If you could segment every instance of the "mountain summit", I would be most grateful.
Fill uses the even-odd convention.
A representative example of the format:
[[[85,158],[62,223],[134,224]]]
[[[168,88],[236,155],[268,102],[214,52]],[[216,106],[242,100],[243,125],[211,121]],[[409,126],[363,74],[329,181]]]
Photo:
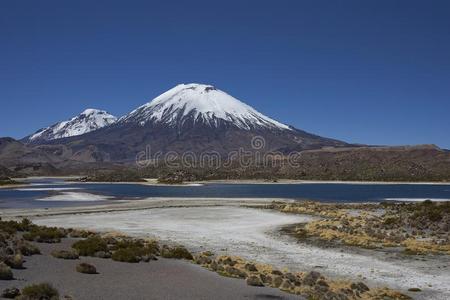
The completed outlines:
[[[172,127],[179,127],[184,124],[202,124],[217,128],[222,125],[225,124],[246,130],[261,128],[283,130],[290,130],[290,127],[274,120],[260,113],[251,107],[226,93],[210,85],[198,84],[180,84],[157,97],[150,102],[136,109],[118,121],[123,123],[132,122],[144,125],[150,122],[165,124]]]
[[[24,141],[32,143],[39,142],[48,141],[63,138],[81,135],[104,127],[112,124],[116,122],[117,118],[103,110],[93,109],[86,109],[80,114],[74,117],[69,120],[60,122],[48,127],[39,130],[35,133],[29,136],[24,138]]]

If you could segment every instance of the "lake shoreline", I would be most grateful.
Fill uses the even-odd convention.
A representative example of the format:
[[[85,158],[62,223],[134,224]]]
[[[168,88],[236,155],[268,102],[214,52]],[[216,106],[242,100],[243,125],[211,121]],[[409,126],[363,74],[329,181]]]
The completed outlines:
[[[212,218],[212,222],[216,222],[224,217],[211,215],[211,211],[224,210],[231,213],[235,209],[248,209],[263,208],[276,200],[280,202],[295,203],[288,199],[231,199],[179,198],[175,199],[159,198],[137,201],[127,201],[117,204],[64,208],[34,209],[10,210],[6,213],[2,211],[2,217],[13,218],[28,217],[42,225],[61,226],[70,226],[78,224],[85,224],[86,229],[99,230],[98,223],[106,227],[102,229],[115,229],[122,232],[111,220],[122,225],[121,219],[128,220],[127,223],[142,219],[152,218],[154,224],[160,224],[158,230],[152,229],[148,232],[154,232],[157,238],[177,242],[190,247],[202,245],[202,249],[219,251],[226,246],[230,254],[241,255],[244,248],[251,247],[251,236],[255,233],[254,225],[252,230],[234,247],[226,242],[217,241],[217,248],[211,247],[210,237],[201,243],[195,237],[194,228],[204,228],[210,233],[215,231],[205,224],[201,225],[195,223],[186,227],[186,233],[181,234],[182,239],[177,235],[173,236],[165,234],[188,225],[173,222],[183,216],[187,216],[191,219],[198,214],[198,219]],[[419,270],[425,266],[434,270],[444,263],[439,257],[429,258],[429,262],[424,264],[419,261],[405,259],[399,260],[394,256],[390,262],[383,261],[383,255],[377,252],[365,251],[349,251],[343,250],[339,247],[322,247],[307,245],[295,244],[291,238],[286,238],[280,235],[278,226],[276,226],[260,232],[270,232],[269,236],[272,242],[265,244],[274,246],[274,241],[278,241],[280,249],[286,249],[278,252],[289,257],[280,267],[296,266],[303,270],[317,270],[338,279],[349,279],[353,277],[349,274],[365,274],[360,276],[369,278],[368,284],[378,286],[384,285],[406,292],[408,288],[420,287],[424,292],[413,294],[419,299],[426,299],[430,295],[434,295],[434,289],[428,287],[423,283],[433,279],[433,287],[449,289]],[[243,257],[252,260],[260,254],[259,259],[264,261],[265,253],[264,247],[257,246],[253,252],[249,252]],[[405,270],[415,270],[402,285],[398,285],[399,280],[380,274],[407,274]],[[302,255],[298,256],[292,254],[298,246],[302,251]],[[264,209],[259,209],[244,215],[253,216]],[[237,234],[242,235],[243,228],[236,230],[233,239],[237,238]],[[376,269],[376,273],[372,273],[363,266],[370,266]],[[273,262],[273,257],[268,255],[268,259],[262,263]],[[236,220],[228,222],[239,227]],[[137,237],[145,237],[137,233],[131,234]],[[240,220],[247,222],[248,217]],[[56,223],[48,222],[55,219]],[[206,236],[204,231],[200,236]],[[374,281],[372,277],[379,278]],[[160,219],[154,218],[160,215]],[[91,224],[89,220],[95,220]],[[259,220],[257,224],[263,224]]]
[[[366,185],[450,185],[450,181],[352,181],[330,180],[307,180],[285,179],[278,179],[275,181],[271,181],[264,179],[234,179],[212,180],[207,180],[189,181],[179,184],[175,184],[159,183],[157,178],[142,178],[146,181],[123,181],[119,182],[103,181],[79,181],[75,180],[84,176],[32,176],[30,177],[13,179],[19,181],[23,181],[39,179],[52,179],[63,180],[70,183],[103,184],[136,184],[145,185],[168,186],[187,186],[195,184],[197,185],[214,184],[271,184],[275,185],[280,184],[340,184],[359,185],[357,184]]]

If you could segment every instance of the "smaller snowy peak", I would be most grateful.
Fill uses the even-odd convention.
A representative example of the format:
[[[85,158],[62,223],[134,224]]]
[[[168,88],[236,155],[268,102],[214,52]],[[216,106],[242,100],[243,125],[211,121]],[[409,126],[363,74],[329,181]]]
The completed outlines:
[[[290,130],[290,127],[272,119],[260,113],[253,108],[237,99],[211,85],[193,83],[191,84],[182,84],[178,85],[157,97],[150,102],[141,106],[119,120],[119,122],[135,122],[143,125],[149,122],[163,123],[174,126],[179,122],[183,123],[186,118],[192,118],[195,122],[202,121],[214,126],[219,124],[220,120],[231,123],[239,128],[249,130],[253,128],[268,128],[275,129]]]
[[[48,127],[41,129],[25,139],[29,142],[46,141],[81,135],[110,125],[116,122],[117,118],[105,111],[96,109],[86,109],[80,114],[74,117],[69,120],[60,122]]]

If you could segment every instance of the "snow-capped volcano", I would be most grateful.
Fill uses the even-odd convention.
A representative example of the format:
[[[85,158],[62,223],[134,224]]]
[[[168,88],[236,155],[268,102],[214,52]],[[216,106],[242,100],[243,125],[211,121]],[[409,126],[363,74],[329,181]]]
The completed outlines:
[[[150,102],[134,110],[126,116],[120,118],[119,123],[126,123],[130,122],[137,123],[144,125],[150,122],[168,125],[173,127],[178,126],[190,121],[195,124],[201,124],[208,125],[212,127],[218,127],[224,122],[242,129],[248,130],[260,128],[273,129],[290,130],[290,127],[272,119],[260,113],[248,105],[220,90],[210,85],[198,84],[180,84],[155,98]]]
[[[238,151],[256,151],[285,153],[327,147],[342,147],[348,145],[343,142],[318,136],[286,125],[264,115],[253,108],[224,92],[210,85],[198,84],[180,84],[155,98],[150,102],[137,108],[118,120],[104,111],[88,110],[76,117],[41,130],[24,140],[33,144],[45,144],[48,140],[61,139],[50,143],[53,146],[59,144],[71,149],[76,160],[101,161],[134,161],[144,151],[150,155],[169,152],[202,154],[209,151],[225,156]],[[255,140],[262,142],[255,144]]]
[[[112,124],[116,122],[117,118],[103,110],[93,109],[86,109],[85,111],[69,120],[60,122],[48,127],[39,130],[35,133],[23,139],[28,142],[47,141],[63,138],[81,135],[104,127]]]

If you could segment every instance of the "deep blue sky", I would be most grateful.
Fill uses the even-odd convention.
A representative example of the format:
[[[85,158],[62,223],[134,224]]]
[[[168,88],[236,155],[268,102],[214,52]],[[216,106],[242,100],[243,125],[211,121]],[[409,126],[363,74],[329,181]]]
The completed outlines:
[[[389,145],[432,143],[450,149],[450,1],[375,0],[360,1],[154,1],[21,1],[0,1],[0,136],[22,137],[42,127],[70,117],[89,107],[104,109],[119,116],[128,112],[177,84],[195,82],[213,84],[271,117],[311,132],[352,142]]]

